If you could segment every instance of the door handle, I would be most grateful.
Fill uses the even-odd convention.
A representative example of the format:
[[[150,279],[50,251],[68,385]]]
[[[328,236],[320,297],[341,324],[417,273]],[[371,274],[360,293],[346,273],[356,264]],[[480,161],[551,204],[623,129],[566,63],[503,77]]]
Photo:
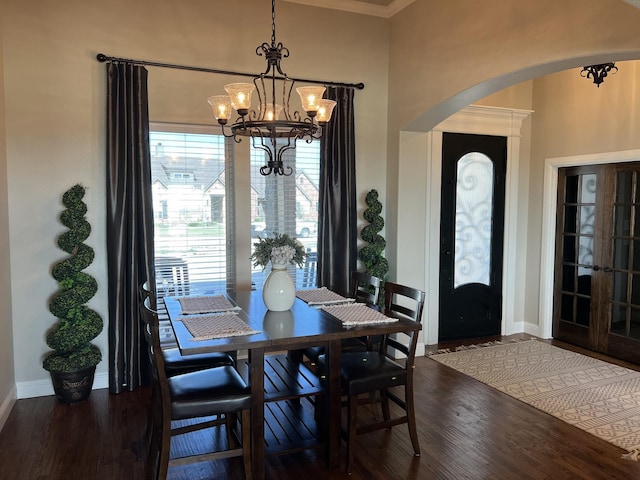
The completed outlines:
[[[606,273],[614,272],[612,271],[614,270],[607,266],[601,268],[601,267],[597,265],[595,265],[586,268],[591,268],[595,271],[599,271],[600,269],[604,270],[602,271]]]

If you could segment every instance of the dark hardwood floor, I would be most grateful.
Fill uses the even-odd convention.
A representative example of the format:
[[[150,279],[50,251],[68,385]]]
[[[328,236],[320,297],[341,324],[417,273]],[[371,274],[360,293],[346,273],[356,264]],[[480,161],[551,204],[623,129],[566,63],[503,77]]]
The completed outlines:
[[[621,460],[622,450],[457,372],[428,358],[418,358],[415,388],[421,456],[413,457],[406,426],[359,436],[354,471],[351,476],[344,474],[344,466],[338,471],[328,472],[324,464],[321,450],[308,450],[293,454],[269,457],[266,466],[267,477],[277,479],[510,479],[640,479],[640,462]],[[150,394],[148,388],[131,393],[110,396],[106,390],[93,391],[88,401],[72,406],[60,404],[52,397],[18,400],[0,435],[0,478],[4,480],[87,480],[142,479],[145,453],[142,440]],[[240,458],[214,463],[171,468],[169,478],[178,480],[243,478]],[[209,445],[218,440],[206,431],[195,435],[194,443]],[[179,442],[178,449],[190,449],[190,442]],[[455,342],[441,347],[484,341],[476,339],[470,342]],[[638,366],[615,362],[637,369]]]

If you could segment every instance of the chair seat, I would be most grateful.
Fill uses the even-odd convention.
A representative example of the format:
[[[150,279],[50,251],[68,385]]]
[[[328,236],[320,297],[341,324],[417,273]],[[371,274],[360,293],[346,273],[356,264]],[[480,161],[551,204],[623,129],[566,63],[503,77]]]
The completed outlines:
[[[239,411],[250,408],[251,400],[250,389],[233,366],[222,366],[206,370],[201,370],[169,378],[168,379],[171,402],[172,420],[183,419],[207,416]]]
[[[343,353],[341,361],[341,377],[343,394],[352,395],[400,386],[406,384],[407,375],[406,371],[401,365],[376,351],[368,351],[364,352],[349,352]],[[326,361],[323,355],[318,358],[319,368],[323,369]]]
[[[342,352],[355,352],[366,351],[367,347],[366,338],[349,338],[342,341]],[[321,355],[325,354],[325,348],[321,346],[312,346],[314,347],[309,347],[304,350],[304,354],[312,363],[316,363],[318,359]]]
[[[203,354],[185,355],[181,355],[179,348],[166,348],[162,350],[165,362],[165,370],[168,376],[183,374],[199,370],[221,366],[234,366],[234,359],[226,352],[220,352]]]

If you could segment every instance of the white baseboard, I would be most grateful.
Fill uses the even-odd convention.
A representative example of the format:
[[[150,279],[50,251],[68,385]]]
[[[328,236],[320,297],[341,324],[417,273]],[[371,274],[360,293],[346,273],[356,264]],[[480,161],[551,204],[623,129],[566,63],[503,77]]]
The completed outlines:
[[[16,390],[15,385],[9,393],[0,406],[0,432],[4,426],[15,403],[16,399]]]
[[[54,394],[53,386],[50,378],[28,382],[18,382],[16,386],[17,388],[17,398],[21,399],[55,395]],[[96,373],[94,378],[93,389],[99,389],[108,388],[109,384],[108,372]]]
[[[546,336],[542,335],[542,331],[539,325],[530,323],[524,322],[524,325],[523,332],[529,335],[544,339],[545,337]]]

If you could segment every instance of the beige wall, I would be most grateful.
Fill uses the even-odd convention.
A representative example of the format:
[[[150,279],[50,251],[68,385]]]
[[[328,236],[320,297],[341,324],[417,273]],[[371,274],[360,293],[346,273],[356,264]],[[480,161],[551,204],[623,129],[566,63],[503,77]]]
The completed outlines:
[[[532,318],[526,319],[532,323],[538,323],[534,315],[538,306],[540,274],[541,243],[542,208],[543,204],[542,187],[544,179],[544,166],[547,159],[640,149],[640,62],[636,61],[616,62],[619,72],[609,76],[599,88],[590,81],[578,76],[579,68],[543,77],[534,81],[533,96],[534,121],[532,131],[532,138],[530,183],[531,187],[530,206],[528,215],[527,284],[526,310]]]
[[[5,132],[5,111],[4,106],[5,102],[3,64],[3,44],[2,25],[0,22],[0,332],[4,332],[0,336],[0,430],[5,422],[15,397],[14,387],[15,383],[14,372],[11,297],[11,285],[9,261],[10,256],[7,181],[6,139]],[[0,19],[3,15],[3,8],[0,3]]]
[[[637,98],[638,67],[636,62],[617,62],[622,71],[608,79],[600,89],[579,75],[581,65],[606,61],[640,58],[640,37],[636,34],[640,11],[620,1],[596,0],[589,2],[525,2],[513,8],[513,2],[496,0],[485,2],[482,11],[470,11],[467,2],[453,0],[434,11],[426,1],[418,0],[391,20],[389,153],[387,176],[388,210],[392,211],[416,198],[404,189],[405,179],[415,172],[422,181],[413,180],[413,193],[428,189],[431,181],[425,155],[405,154],[416,141],[417,132],[428,131],[458,109],[471,103],[534,110],[532,117],[523,124],[517,184],[514,194],[517,227],[515,238],[517,255],[516,278],[516,297],[522,318],[510,320],[522,324],[525,331],[540,335],[540,291],[543,164],[548,157],[630,149],[640,147]],[[390,237],[392,265],[396,265],[398,278],[424,279],[422,285],[426,286],[429,271],[439,268],[438,259],[425,257],[424,268],[416,268],[416,255],[411,248],[413,232],[388,222],[388,231],[397,232],[397,238]],[[427,217],[428,207],[418,203],[414,212],[414,229],[420,232],[439,228],[438,220]],[[536,78],[542,74],[566,70],[550,77]],[[414,134],[397,137],[402,130]],[[430,291],[432,302],[438,292]],[[515,84],[506,90],[499,90],[508,84]]]
[[[78,181],[87,186],[88,219],[94,229],[86,242],[96,250],[96,259],[87,271],[98,280],[99,291],[90,304],[107,320],[105,237],[105,65],[96,61],[96,53],[128,58],[256,73],[265,70],[264,59],[255,55],[256,46],[271,40],[270,3],[264,0],[245,0],[241,2],[152,0],[112,0],[97,2],[82,0],[37,0],[30,2],[6,0],[3,18],[8,187],[10,229],[12,274],[11,281],[14,314],[15,376],[20,396],[29,396],[50,388],[48,374],[41,368],[41,358],[48,349],[44,341],[45,331],[56,322],[47,307],[48,299],[58,288],[50,273],[51,265],[65,256],[54,241],[64,228],[57,219],[62,209],[61,194]],[[277,39],[290,48],[291,56],[282,63],[289,76],[367,84],[364,90],[355,93],[359,192],[377,188],[384,197],[386,152],[387,84],[387,20],[278,1],[277,8]],[[153,121],[214,124],[206,98],[223,91],[222,85],[235,79],[215,75],[149,67],[150,115]],[[98,366],[96,382],[104,382],[107,368],[105,360]],[[107,359],[106,328],[96,341]],[[314,24],[331,26],[330,35],[313,29]]]
[[[263,61],[254,55],[255,47],[270,38],[268,1],[258,0],[231,2],[154,0],[89,2],[82,0],[4,0],[2,20],[5,117],[7,190],[2,186],[4,157],[0,157],[0,190],[8,200],[8,222],[4,218],[0,194],[0,227],[8,223],[12,249],[0,238],[1,258],[10,258],[10,266],[0,264],[0,283],[11,272],[10,283],[0,295],[13,292],[0,311],[1,322],[13,310],[15,380],[24,397],[51,388],[39,361],[47,350],[43,334],[56,321],[47,310],[48,298],[58,289],[49,268],[63,256],[54,239],[64,230],[58,220],[61,193],[78,181],[88,186],[87,200],[93,231],[88,241],[98,254],[89,270],[101,287],[91,305],[106,317],[105,203],[105,66],[94,60],[97,53],[163,62],[256,72],[263,68]],[[375,187],[385,205],[387,254],[396,273],[411,272],[405,278],[424,278],[426,269],[415,265],[425,252],[397,254],[417,230],[426,231],[424,211],[427,169],[423,158],[411,156],[402,160],[407,170],[399,172],[400,131],[427,131],[456,110],[513,84],[513,88],[481,101],[502,106],[544,110],[557,96],[547,98],[545,83],[525,82],[538,76],[587,63],[640,57],[640,12],[619,0],[513,2],[509,0],[487,0],[481,10],[471,10],[469,0],[430,1],[418,0],[390,20],[278,2],[278,39],[290,48],[291,56],[283,66],[291,76],[365,83],[366,88],[355,95],[359,195]],[[534,129],[537,112],[524,132],[522,164],[518,176],[518,241],[523,253],[518,267],[523,279],[517,294],[532,304],[535,300],[539,270],[539,201],[540,163],[545,155],[586,149],[578,134],[567,146],[558,135],[559,126],[552,132]],[[150,110],[153,121],[212,123],[205,97],[219,92],[228,79],[206,74],[149,68]],[[635,129],[623,138],[604,127],[588,148],[613,148],[634,143]],[[410,203],[411,228],[397,232],[398,191],[422,204]],[[3,361],[0,385],[12,378]],[[97,342],[107,356],[106,330]],[[310,21],[328,28],[328,33],[311,30]],[[97,369],[103,380],[108,367],[104,361]],[[616,102],[630,101],[625,90]],[[239,11],[246,15],[241,22],[236,19]],[[11,345],[0,345],[3,354]],[[7,334],[0,341],[12,343]]]

